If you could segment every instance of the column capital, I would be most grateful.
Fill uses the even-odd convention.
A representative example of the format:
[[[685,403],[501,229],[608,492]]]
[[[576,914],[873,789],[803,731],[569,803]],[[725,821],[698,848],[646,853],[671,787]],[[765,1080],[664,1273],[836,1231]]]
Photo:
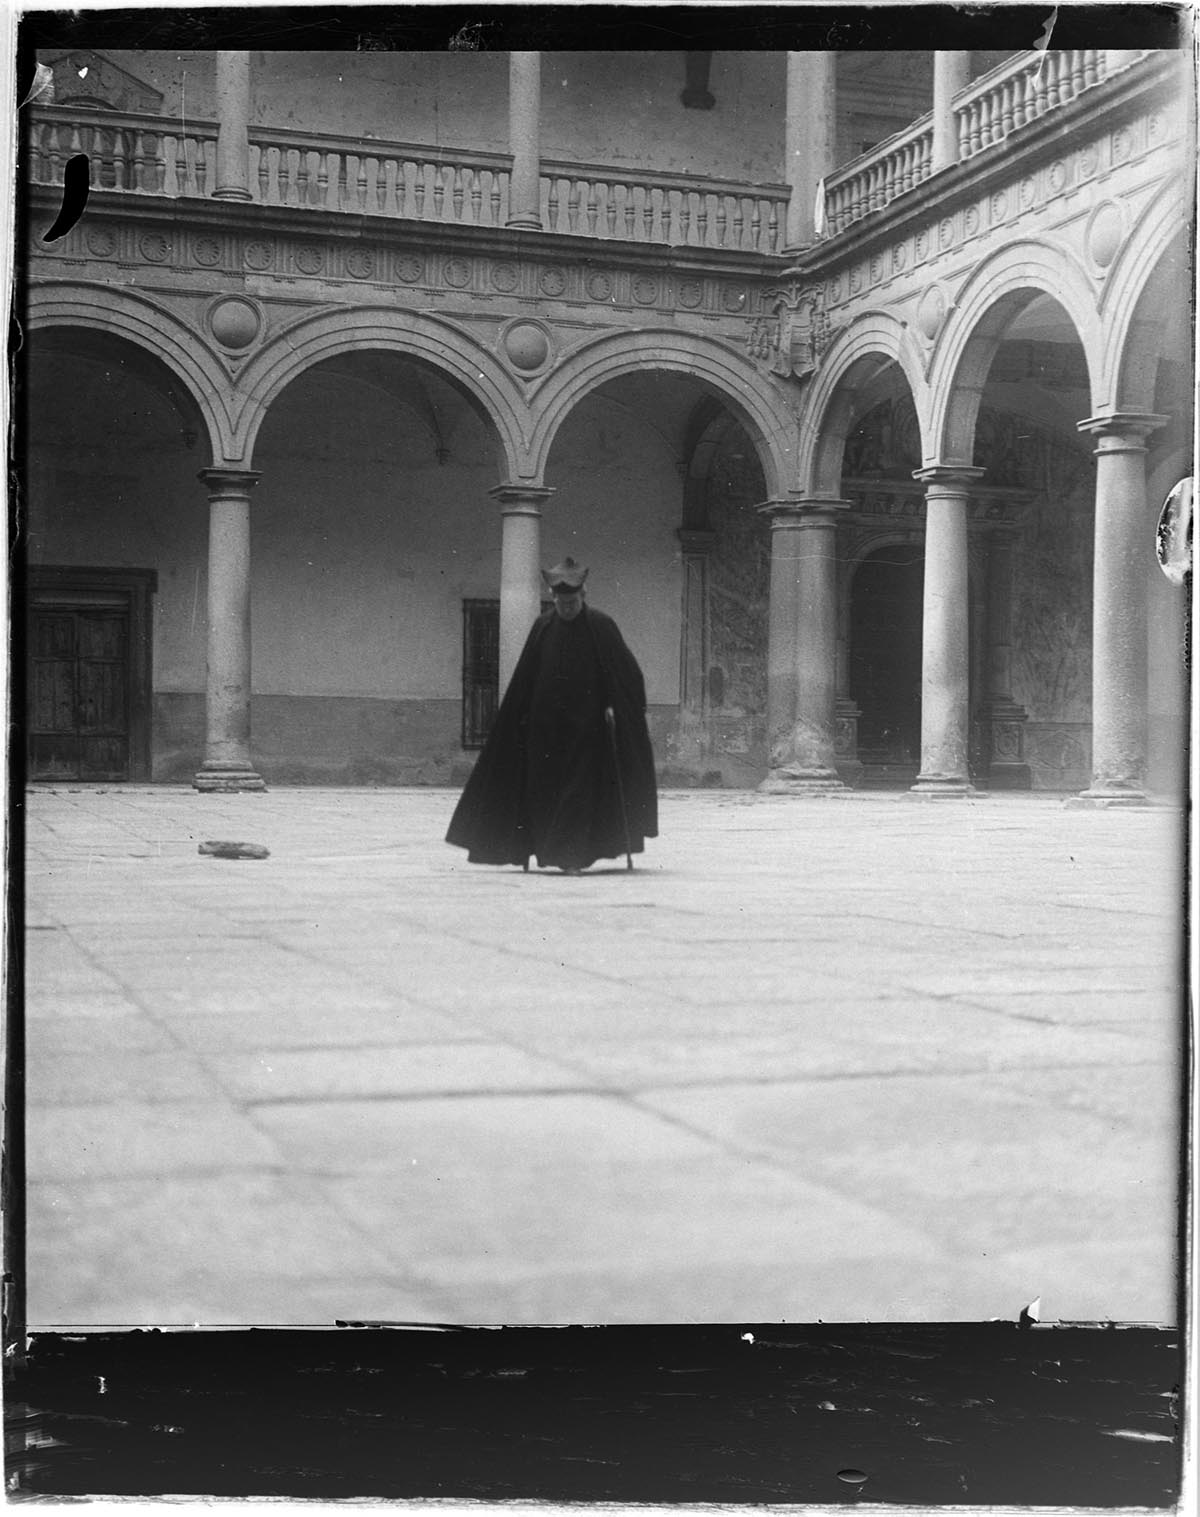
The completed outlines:
[[[261,478],[261,472],[233,468],[213,467],[199,471],[197,478],[208,487],[211,496],[247,496]]]
[[[502,515],[521,515],[540,516],[540,509],[556,492],[554,487],[506,483],[489,488],[488,494],[500,504]]]
[[[763,502],[754,508],[757,513],[768,518],[773,531],[798,527],[828,527],[836,525],[838,516],[849,510],[853,502],[835,497],[815,497],[791,497]]]
[[[1150,433],[1169,423],[1169,416],[1153,413],[1112,411],[1081,420],[1077,424],[1077,431],[1097,437],[1099,448],[1108,451],[1131,448],[1144,450],[1144,440]]]
[[[982,479],[986,471],[980,467],[958,463],[934,464],[911,472],[913,478],[927,486],[927,492],[934,490],[940,493],[963,494],[968,493],[971,487]]]

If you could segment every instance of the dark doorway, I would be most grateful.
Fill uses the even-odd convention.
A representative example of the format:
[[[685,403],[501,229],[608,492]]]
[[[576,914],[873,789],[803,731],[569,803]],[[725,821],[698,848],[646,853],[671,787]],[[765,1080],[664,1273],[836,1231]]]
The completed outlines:
[[[864,765],[909,766],[920,764],[921,732],[923,549],[918,545],[894,545],[874,551],[860,563],[854,575],[850,595],[849,660],[850,695],[859,707],[858,756]]]
[[[148,603],[154,580],[153,572],[36,568],[31,573],[28,619],[27,747],[28,778],[33,781],[121,781],[148,777],[148,746],[150,663]]]

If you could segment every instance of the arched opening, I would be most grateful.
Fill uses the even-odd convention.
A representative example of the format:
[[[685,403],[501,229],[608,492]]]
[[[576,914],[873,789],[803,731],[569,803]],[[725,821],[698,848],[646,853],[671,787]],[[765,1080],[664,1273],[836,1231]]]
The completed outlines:
[[[268,783],[449,783],[463,768],[462,751],[491,712],[479,713],[479,687],[496,684],[481,626],[499,605],[501,522],[489,492],[503,476],[498,434],[480,406],[454,379],[427,362],[389,350],[365,348],[332,356],[305,368],[276,395],[257,434],[253,463],[262,476],[252,498],[253,720],[255,762]]]
[[[197,472],[209,462],[205,427],[189,390],[162,360],[128,340],[92,329],[57,326],[29,333],[22,396],[26,425],[25,483],[27,775],[32,781],[124,781],[166,777],[173,753],[194,723],[202,723],[206,517]]]
[[[613,615],[646,673],[652,734],[661,777],[668,784],[752,785],[765,773],[766,653],[770,536],[767,523],[756,511],[767,489],[757,451],[743,423],[711,387],[683,373],[646,369],[606,381],[583,397],[565,417],[549,453],[545,481],[556,489],[542,527],[547,562],[568,552],[591,566],[591,602]]]

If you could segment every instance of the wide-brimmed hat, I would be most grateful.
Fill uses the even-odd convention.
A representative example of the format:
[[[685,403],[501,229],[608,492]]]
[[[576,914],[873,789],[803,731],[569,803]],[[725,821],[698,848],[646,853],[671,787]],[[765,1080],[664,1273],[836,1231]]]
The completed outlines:
[[[542,576],[547,586],[553,588],[561,585],[573,590],[582,588],[590,571],[569,556],[548,571],[542,570]]]

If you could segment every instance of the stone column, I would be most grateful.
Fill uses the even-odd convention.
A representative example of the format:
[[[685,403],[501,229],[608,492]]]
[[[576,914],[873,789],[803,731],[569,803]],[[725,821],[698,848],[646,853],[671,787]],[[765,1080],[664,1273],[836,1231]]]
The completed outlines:
[[[850,578],[844,570],[851,557],[851,535],[847,532],[839,532],[837,547],[840,569],[838,576],[835,727],[837,764],[840,776],[849,776],[852,784],[863,768],[857,749],[858,727],[861,711],[850,692]]]
[[[972,794],[968,768],[970,659],[967,511],[970,486],[984,474],[982,468],[955,466],[938,466],[914,471],[914,478],[926,484],[926,529],[924,564],[922,670],[921,769],[911,793],[936,797],[957,797]]]
[[[501,571],[499,627],[499,694],[503,695],[532,625],[540,613],[542,595],[540,534],[541,506],[555,492],[549,487],[503,484],[488,492],[500,503],[502,521]]]
[[[510,51],[509,114],[510,148],[513,158],[510,182],[508,227],[540,228],[540,153],[539,130],[540,102],[540,53],[535,51]]]
[[[820,792],[842,789],[835,762],[836,658],[836,527],[838,514],[850,503],[826,497],[769,502],[758,509],[770,518],[772,532],[767,684],[769,773],[759,789],[770,792]]]
[[[1013,547],[1014,539],[1011,529],[997,528],[989,537],[987,567],[987,610],[988,684],[984,719],[988,734],[988,777],[991,788],[1028,789],[1031,785],[1031,772],[1024,759],[1023,727],[1028,715],[1023,706],[1013,700],[1011,686],[1012,650]]]
[[[243,51],[218,51],[216,55],[216,92],[218,127],[215,186],[212,192],[213,198],[250,202],[249,179],[249,147],[248,136],[251,102],[250,53]]]
[[[709,632],[708,623],[708,562],[717,534],[710,530],[682,528],[676,532],[682,546],[683,568],[683,591],[680,677],[679,756],[680,764],[700,766],[708,750],[708,735],[705,729],[707,710],[707,684]]]
[[[199,477],[209,490],[208,616],[205,757],[193,782],[198,791],[228,791],[264,790],[264,782],[253,766],[250,753],[251,695],[250,527],[249,500],[259,473],[222,468],[202,470]]]
[[[970,52],[950,51],[934,51],[933,139],[931,167],[935,172],[959,161],[959,145],[958,130],[953,107],[953,99],[970,82]]]
[[[1156,510],[1147,504],[1145,472],[1146,436],[1169,419],[1148,413],[1114,413],[1081,421],[1078,430],[1095,435],[1097,469],[1094,538],[1092,685],[1092,782],[1077,800],[1084,805],[1144,804],[1148,738],[1147,570],[1155,552]]]
[[[810,246],[817,238],[815,210],[818,186],[835,168],[836,140],[836,52],[787,52],[787,76],[785,150],[785,179],[791,190],[787,211],[784,252]]]

